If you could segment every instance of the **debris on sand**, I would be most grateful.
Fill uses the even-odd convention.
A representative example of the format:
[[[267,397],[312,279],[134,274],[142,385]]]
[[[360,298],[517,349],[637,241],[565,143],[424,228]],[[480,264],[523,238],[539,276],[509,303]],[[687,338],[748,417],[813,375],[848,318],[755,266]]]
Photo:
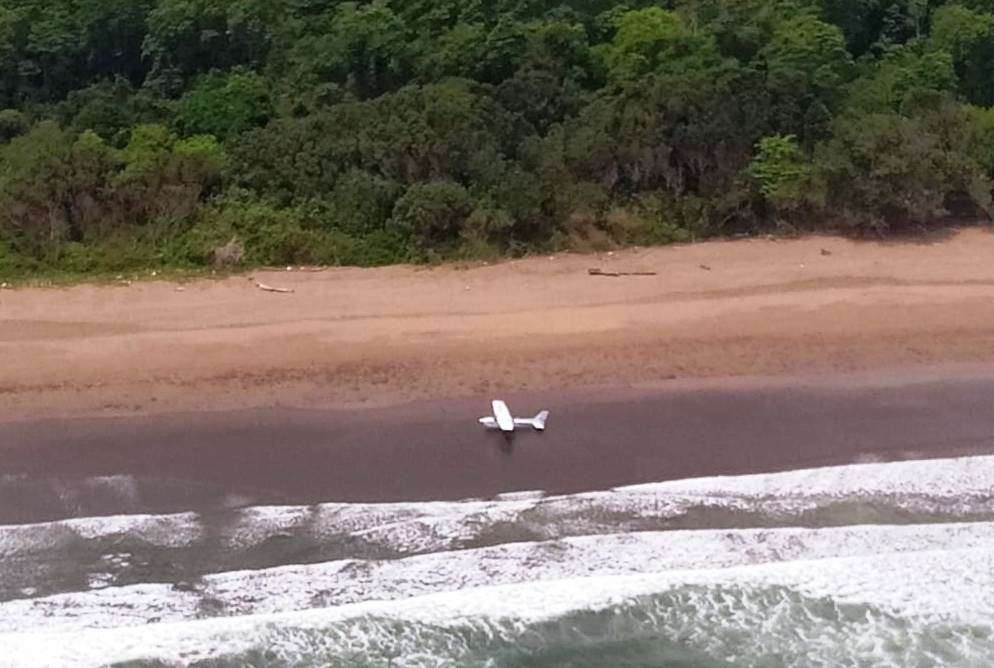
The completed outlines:
[[[605,276],[610,277],[633,276],[653,276],[657,275],[657,272],[646,271],[622,272],[604,271],[598,268],[588,268],[588,274],[592,276]]]
[[[270,286],[266,284],[260,283],[256,283],[256,287],[263,291],[286,294],[295,292],[294,290],[289,288],[282,288]]]

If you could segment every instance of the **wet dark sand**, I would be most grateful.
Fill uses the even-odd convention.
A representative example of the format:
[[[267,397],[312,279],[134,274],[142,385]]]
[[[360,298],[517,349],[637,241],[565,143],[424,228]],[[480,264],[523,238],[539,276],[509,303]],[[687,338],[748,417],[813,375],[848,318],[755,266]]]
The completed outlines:
[[[879,384],[837,382],[829,385],[783,381],[773,384],[737,382],[731,388],[618,390],[598,395],[506,396],[515,414],[531,414],[544,407],[553,411],[547,433],[521,432],[510,441],[481,429],[475,419],[487,412],[489,397],[351,412],[276,410],[0,423],[0,524],[37,522],[70,517],[145,512],[205,511],[242,505],[463,499],[531,489],[562,493],[697,476],[775,471],[832,464],[994,453],[994,375],[957,380]],[[133,476],[136,482],[125,496],[92,490],[92,477]]]

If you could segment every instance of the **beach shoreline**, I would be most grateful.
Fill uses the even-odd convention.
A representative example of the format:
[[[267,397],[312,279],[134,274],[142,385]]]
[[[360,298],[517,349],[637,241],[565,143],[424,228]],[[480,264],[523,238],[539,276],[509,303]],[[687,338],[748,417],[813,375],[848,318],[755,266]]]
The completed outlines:
[[[705,475],[750,473],[866,461],[994,453],[994,292],[993,235],[971,228],[930,244],[856,242],[827,236],[786,241],[748,240],[508,262],[493,266],[271,272],[185,285],[164,283],[0,291],[0,476],[9,482],[0,522],[62,518],[69,511],[30,507],[21,480],[77,480],[113,477],[180,482],[184,493],[149,493],[148,512],[214,508],[237,499],[253,504],[458,499],[532,490],[570,492]],[[493,398],[502,398],[521,416],[552,410],[546,434],[521,433],[511,446],[477,425]],[[656,276],[606,277],[588,275],[591,269],[657,271]],[[261,292],[258,281],[295,290],[287,294]],[[91,515],[114,511],[88,506]]]
[[[660,389],[639,388],[604,390],[595,398],[586,393],[566,393],[556,397],[525,392],[504,397],[521,412],[552,411],[547,432],[522,431],[511,439],[481,430],[475,419],[487,411],[487,399],[438,400],[363,410],[270,409],[9,422],[0,424],[0,524],[47,521],[79,516],[193,511],[214,512],[233,506],[371,502],[450,501],[532,491],[564,494],[652,482],[718,475],[740,475],[844,464],[994,454],[994,416],[987,399],[994,394],[994,369],[978,368],[955,377],[921,370],[903,374],[798,379],[739,380],[730,386],[703,383]],[[81,480],[84,486],[66,495],[74,501],[70,508],[39,502],[38,488],[71,488]],[[110,481],[126,481],[130,501],[98,491]]]

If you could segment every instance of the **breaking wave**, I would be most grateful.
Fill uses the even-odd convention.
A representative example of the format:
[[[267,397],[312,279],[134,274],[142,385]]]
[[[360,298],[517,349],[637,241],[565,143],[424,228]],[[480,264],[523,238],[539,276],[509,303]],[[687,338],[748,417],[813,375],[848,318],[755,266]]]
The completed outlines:
[[[256,507],[209,514],[131,515],[0,528],[0,666],[478,666],[487,668],[565,666],[986,666],[994,659],[994,456],[957,459],[859,465],[764,475],[678,481],[570,496],[514,495],[490,501],[395,504],[329,504],[311,507]]]
[[[702,586],[686,585],[664,593],[647,595],[602,609],[578,611],[547,621],[525,624],[517,620],[474,620],[455,625],[438,625],[380,617],[366,617],[321,628],[285,629],[272,628],[259,639],[257,648],[196,660],[193,665],[230,666],[324,666],[345,668],[359,666],[449,665],[491,667],[572,666],[713,666],[746,665],[783,666],[813,665],[978,666],[993,655],[989,627],[942,623],[913,623],[867,605],[841,605],[829,598],[809,598],[784,587]],[[163,665],[160,660],[145,660],[132,665]]]

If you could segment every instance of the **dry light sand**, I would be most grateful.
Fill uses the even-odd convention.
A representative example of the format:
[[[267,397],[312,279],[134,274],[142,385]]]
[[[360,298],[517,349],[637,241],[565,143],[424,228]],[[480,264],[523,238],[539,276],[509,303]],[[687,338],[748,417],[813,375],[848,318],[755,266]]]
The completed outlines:
[[[590,388],[635,388],[707,378],[802,376],[957,365],[978,369],[994,362],[994,234],[975,227],[929,241],[858,242],[826,236],[789,240],[750,239],[582,256],[537,257],[494,265],[266,272],[196,283],[138,282],[130,285],[0,289],[0,422],[44,417],[121,415],[265,407],[344,408],[383,406],[425,399],[484,397],[500,394],[586,391]],[[612,278],[587,275],[591,267],[617,271],[655,271],[659,275]],[[292,295],[260,291],[255,282],[294,289]]]

